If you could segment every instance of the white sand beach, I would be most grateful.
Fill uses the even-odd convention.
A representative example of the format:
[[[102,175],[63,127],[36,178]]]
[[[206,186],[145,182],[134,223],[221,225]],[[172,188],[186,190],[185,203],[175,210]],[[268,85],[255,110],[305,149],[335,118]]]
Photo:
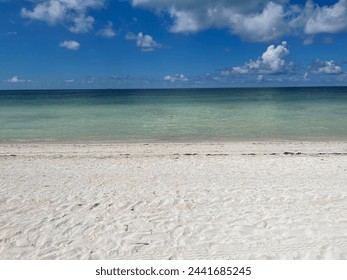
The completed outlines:
[[[132,144],[0,144],[0,259],[347,259],[347,142],[285,142],[261,143],[241,142],[237,143],[196,144],[170,143]]]

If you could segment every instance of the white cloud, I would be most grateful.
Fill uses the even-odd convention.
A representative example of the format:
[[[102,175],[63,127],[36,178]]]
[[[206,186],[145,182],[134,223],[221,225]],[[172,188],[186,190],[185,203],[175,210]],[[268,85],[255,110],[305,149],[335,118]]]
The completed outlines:
[[[261,82],[265,80],[264,79],[263,75],[258,75],[257,77],[257,81]]]
[[[173,32],[195,32],[210,28],[228,28],[232,33],[240,35],[244,39],[252,41],[267,41],[278,37],[284,33],[286,28],[284,21],[285,13],[283,4],[286,0],[277,0],[269,1],[265,0],[255,1],[249,0],[239,1],[217,0],[194,0],[188,1],[180,0],[176,1],[172,0],[132,0],[133,6],[142,6],[165,11],[170,15],[173,20],[173,24],[170,29]]]
[[[116,34],[116,33],[113,29],[113,23],[110,21],[108,21],[107,25],[102,29],[100,29],[97,33],[97,35],[102,37],[109,38],[113,38]]]
[[[307,36],[306,43],[311,43],[315,34],[322,33],[333,33],[347,31],[347,0],[339,0],[333,5],[320,6],[316,4],[311,0],[307,1],[306,5],[291,4],[289,0],[261,0],[257,1],[249,0],[238,1],[224,0],[130,0],[134,6],[139,6],[151,9],[155,11],[160,11],[168,13],[173,21],[170,31],[177,32],[189,33],[211,28],[225,28],[229,29],[231,33],[238,35],[245,40],[258,42],[271,41],[284,35],[290,35]]]
[[[29,80],[19,79],[18,76],[14,76],[10,79],[6,80],[6,82],[11,83],[20,83],[31,82],[31,80]]]
[[[66,82],[64,83],[73,83],[76,81],[73,79],[69,79],[64,81]]]
[[[95,20],[93,17],[85,15],[86,14],[80,14],[79,16],[75,17],[72,19],[73,25],[69,26],[68,29],[70,31],[74,33],[85,33],[92,29]]]
[[[170,30],[173,32],[177,33],[182,32],[195,32],[204,29],[203,23],[198,19],[196,14],[192,12],[188,11],[181,11],[174,9],[176,8],[171,8],[170,11],[170,16],[175,19],[175,23],[174,24],[171,28]]]
[[[308,81],[309,79],[309,73],[307,72],[305,72],[304,76],[303,74],[303,79],[304,81]]]
[[[196,7],[193,9],[181,10],[175,7],[169,9],[170,16],[174,19],[174,23],[170,30],[173,32],[195,32],[209,28],[221,28],[225,27],[229,29],[231,33],[240,35],[245,40],[262,42],[274,39],[282,35],[285,31],[286,27],[283,21],[284,13],[282,6],[273,2],[269,2],[264,6],[255,10],[249,1],[245,1],[243,5],[239,2],[215,1],[203,1],[207,4],[206,7]]]
[[[272,41],[286,35],[297,35],[303,37],[306,44],[312,43],[314,35],[321,33],[334,33],[347,31],[347,0],[339,0],[334,4],[322,6],[317,5],[311,0],[307,0],[306,5],[291,4],[290,0],[187,0],[129,0],[134,6],[147,8],[156,11],[167,13],[172,18],[171,32],[181,33],[196,32],[211,28],[226,28],[233,34],[239,35],[244,40],[260,42]],[[23,17],[33,20],[44,21],[51,25],[62,24],[69,30],[76,33],[88,32],[92,29],[95,19],[89,15],[89,10],[105,7],[107,0],[29,0],[33,3],[31,8],[22,8],[21,13]],[[106,37],[113,37],[113,29],[105,29],[100,35]]]
[[[51,25],[55,25],[59,23],[63,24],[72,32],[78,33],[87,32],[91,30],[95,19],[87,14],[89,9],[95,9],[103,7],[105,3],[105,0],[45,0],[43,1],[34,1],[34,6],[32,10],[25,8],[21,8],[21,13],[22,17],[27,18],[33,20],[37,20],[44,21]]]
[[[65,41],[60,43],[60,47],[61,47],[71,50],[75,51],[79,50],[80,46],[80,44],[76,41]]]
[[[159,44],[154,40],[152,36],[148,35],[143,35],[143,34],[141,31],[138,35],[137,40],[137,46],[141,48],[143,52],[144,51],[152,51],[156,48],[160,48],[161,46],[161,44]]]
[[[22,8],[21,13],[23,17],[29,18],[33,20],[39,20],[46,21],[50,24],[55,24],[59,21],[62,21],[65,17],[66,10],[66,6],[60,1],[56,1],[52,0],[54,1],[46,1],[42,3],[37,4],[32,11],[25,9],[27,8]]]
[[[184,74],[176,74],[174,75],[168,75],[163,78],[164,81],[174,82],[179,81],[183,82],[188,81],[188,77],[187,79]]]
[[[283,58],[289,54],[289,50],[286,48],[287,44],[284,40],[280,46],[279,44],[276,48],[274,45],[269,46],[262,56],[262,64],[266,66],[270,69],[270,71],[275,73],[277,72],[281,72],[283,68],[284,68],[286,64]]]
[[[245,40],[261,42],[262,41],[269,41],[279,37],[286,32],[286,26],[284,22],[284,11],[282,6],[274,3],[270,1],[265,7],[262,12],[255,14],[245,15],[239,14],[235,15],[231,15],[230,22],[231,20],[231,27],[232,33],[240,35]]]
[[[241,66],[234,67],[230,70],[222,71],[222,75],[228,75],[232,73],[246,74],[247,73],[254,73],[279,74],[289,72],[293,70],[293,63],[287,63],[284,58],[290,53],[287,47],[287,43],[283,40],[282,44],[275,47],[274,45],[270,45],[264,53],[255,61],[251,60],[251,61]]]
[[[343,73],[342,67],[338,65],[337,66],[333,60],[328,61],[324,61],[317,59],[313,64],[309,65],[309,68],[310,72],[317,74],[332,74],[334,75]]]
[[[126,40],[136,40],[136,43],[137,47],[142,48],[140,49],[144,52],[154,51],[156,48],[160,48],[163,46],[154,40],[152,36],[148,35],[145,35],[141,32],[136,35],[135,34],[130,32],[125,37]]]
[[[347,30],[347,0],[340,0],[332,6],[326,6],[320,7],[309,0],[306,5],[304,12],[307,16],[307,19],[305,25],[304,30],[306,34],[329,33],[335,33]]]

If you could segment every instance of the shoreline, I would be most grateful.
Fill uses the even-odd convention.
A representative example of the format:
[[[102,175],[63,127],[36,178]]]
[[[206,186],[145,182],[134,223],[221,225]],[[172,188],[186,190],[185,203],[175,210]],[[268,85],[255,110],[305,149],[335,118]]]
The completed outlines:
[[[221,143],[63,144],[0,144],[0,255],[0,259],[200,259],[347,259],[347,220],[344,214],[347,208],[347,142],[230,142]]]
[[[226,139],[177,139],[179,140],[172,139],[168,140],[158,139],[148,139],[114,140],[47,140],[43,139],[35,140],[0,140],[0,146],[13,145],[29,145],[33,144],[52,145],[112,145],[155,144],[171,144],[175,145],[186,144],[205,144],[209,145],[220,144],[232,144],[253,143],[266,144],[274,143],[272,144],[283,143],[298,143],[296,144],[305,143],[347,143],[347,137],[335,137],[327,138],[323,137],[319,138],[304,138],[258,138]]]
[[[125,149],[140,154],[144,151],[149,150],[155,153],[161,149],[169,154],[177,149],[196,150],[198,154],[204,155],[204,153],[211,151],[229,151],[231,155],[239,154],[241,155],[247,152],[258,151],[259,153],[264,152],[283,151],[283,153],[291,151],[313,153],[317,152],[336,153],[347,154],[347,141],[342,141],[338,140],[334,141],[291,141],[287,140],[283,141],[239,141],[217,142],[57,142],[31,142],[19,143],[15,142],[7,143],[0,143],[0,156],[5,154],[15,148],[19,148],[19,153],[26,149],[30,152],[30,149],[41,151],[43,153],[48,150],[59,153],[66,151],[68,154],[70,147],[74,152],[85,153],[87,149],[90,154],[90,149],[94,149],[95,154],[113,152],[117,153],[121,149]],[[103,148],[102,150],[98,148]]]

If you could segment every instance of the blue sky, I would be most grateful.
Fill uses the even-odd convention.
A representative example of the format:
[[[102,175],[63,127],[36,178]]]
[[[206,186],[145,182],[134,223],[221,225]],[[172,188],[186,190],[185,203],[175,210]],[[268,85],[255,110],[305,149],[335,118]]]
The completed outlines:
[[[347,41],[347,0],[324,1],[320,0],[301,1],[277,0],[268,1],[234,0],[0,0],[0,89],[101,88],[209,87],[347,85],[346,45]]]

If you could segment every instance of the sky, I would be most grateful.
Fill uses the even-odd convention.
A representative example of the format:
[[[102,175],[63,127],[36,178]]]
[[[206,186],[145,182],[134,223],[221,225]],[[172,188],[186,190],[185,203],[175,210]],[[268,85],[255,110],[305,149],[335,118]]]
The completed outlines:
[[[331,86],[347,86],[347,0],[311,0],[305,1],[291,0],[119,0],[0,0],[0,89],[65,89],[88,88],[156,88],[225,87]]]

